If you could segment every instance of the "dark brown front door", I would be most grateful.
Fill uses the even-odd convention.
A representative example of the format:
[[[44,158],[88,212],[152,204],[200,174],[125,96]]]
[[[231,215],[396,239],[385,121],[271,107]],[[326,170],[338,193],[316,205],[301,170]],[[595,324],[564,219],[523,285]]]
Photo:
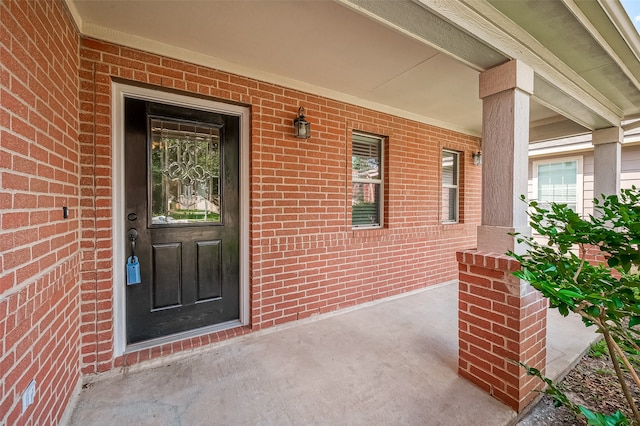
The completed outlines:
[[[127,98],[125,104],[125,219],[127,233],[137,234],[134,246],[127,241],[127,257],[134,251],[140,263],[140,284],[127,285],[126,302],[127,343],[134,343],[234,320],[239,318],[239,117]]]

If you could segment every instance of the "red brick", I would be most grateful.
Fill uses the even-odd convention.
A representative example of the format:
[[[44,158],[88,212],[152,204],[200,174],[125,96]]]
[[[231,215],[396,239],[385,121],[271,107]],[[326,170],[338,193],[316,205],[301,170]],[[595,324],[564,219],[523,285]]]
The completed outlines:
[[[491,283],[489,279],[479,276],[464,273],[460,273],[459,276],[460,281],[468,284],[477,286],[490,287]],[[471,290],[472,293],[475,290]]]
[[[469,273],[472,274],[490,278],[500,279],[504,278],[505,272],[501,270],[497,270],[487,267],[482,267],[470,265],[469,269]]]
[[[469,313],[497,324],[506,324],[506,317],[503,315],[492,310],[484,309],[477,306],[471,305],[469,308]]]

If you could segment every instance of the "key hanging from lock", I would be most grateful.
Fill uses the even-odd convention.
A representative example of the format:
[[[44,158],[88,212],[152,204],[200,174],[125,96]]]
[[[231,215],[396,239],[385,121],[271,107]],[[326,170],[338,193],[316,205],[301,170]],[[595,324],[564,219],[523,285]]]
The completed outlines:
[[[135,229],[131,228],[128,232],[127,235],[130,241],[131,253],[127,260],[126,271],[127,285],[133,285],[141,283],[140,267],[138,258],[135,254],[135,247],[136,241],[138,234]]]
[[[142,283],[141,282],[140,269],[139,261],[137,256],[130,256],[127,261],[126,271],[127,279],[127,285],[133,285]]]

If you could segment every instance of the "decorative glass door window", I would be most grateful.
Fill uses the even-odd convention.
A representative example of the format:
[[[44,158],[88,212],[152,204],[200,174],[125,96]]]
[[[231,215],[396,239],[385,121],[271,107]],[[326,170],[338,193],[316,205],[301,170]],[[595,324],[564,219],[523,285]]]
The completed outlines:
[[[220,222],[221,195],[219,182],[220,170],[220,136],[218,127],[192,123],[159,119],[151,119],[151,189],[150,199],[152,224],[157,225],[210,223]]]

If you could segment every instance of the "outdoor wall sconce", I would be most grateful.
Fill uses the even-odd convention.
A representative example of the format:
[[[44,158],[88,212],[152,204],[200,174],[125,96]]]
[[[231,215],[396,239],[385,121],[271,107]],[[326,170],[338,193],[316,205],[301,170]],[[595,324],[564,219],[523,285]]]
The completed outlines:
[[[298,116],[293,120],[294,128],[294,133],[296,138],[300,138],[305,139],[310,138],[310,123],[305,120],[304,114],[305,110],[303,107],[299,107],[298,112]]]
[[[481,151],[477,151],[479,152],[472,153],[472,156],[474,165],[479,166],[477,165],[482,165],[482,155]]]

